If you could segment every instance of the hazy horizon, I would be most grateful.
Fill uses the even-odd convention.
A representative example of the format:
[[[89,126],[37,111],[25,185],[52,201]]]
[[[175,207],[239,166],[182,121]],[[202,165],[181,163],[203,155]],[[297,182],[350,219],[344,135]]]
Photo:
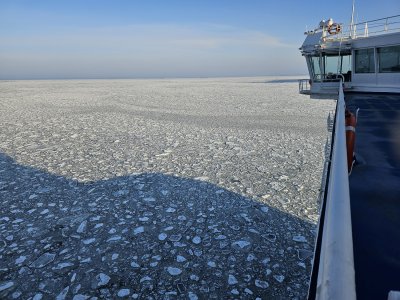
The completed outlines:
[[[68,80],[78,80],[76,81],[83,80],[81,81],[88,80],[163,80],[195,79],[225,79],[233,78],[231,79],[240,78],[267,78],[265,77],[278,78],[284,77],[293,78],[308,77],[309,75],[307,72],[302,74],[270,74],[264,75],[244,76],[240,75],[212,76],[181,76],[169,77],[167,76],[163,77],[159,76],[147,77],[100,77],[96,78],[84,77],[78,78],[80,77],[71,77],[49,78],[44,77],[42,78],[18,78],[0,79],[0,81],[13,81],[22,80],[20,81],[39,80],[49,81],[53,80],[57,81]]]
[[[102,79],[125,78],[184,78],[219,77],[241,77],[307,74],[306,64],[298,49],[304,40],[304,30],[315,28],[321,19],[332,17],[339,22],[348,23],[351,12],[351,0],[338,0],[327,16],[324,7],[313,7],[311,14],[309,7],[294,0],[283,3],[269,3],[259,0],[251,2],[222,0],[217,2],[208,0],[197,2],[172,0],[167,2],[154,0],[138,3],[124,0],[118,1],[118,5],[110,1],[54,1],[44,0],[32,2],[27,0],[15,1],[5,0],[0,2],[0,79],[6,80],[19,79]],[[400,4],[394,0],[385,0],[376,8],[372,0],[365,0],[362,7],[356,2],[356,21],[391,15],[393,10],[400,10]]]

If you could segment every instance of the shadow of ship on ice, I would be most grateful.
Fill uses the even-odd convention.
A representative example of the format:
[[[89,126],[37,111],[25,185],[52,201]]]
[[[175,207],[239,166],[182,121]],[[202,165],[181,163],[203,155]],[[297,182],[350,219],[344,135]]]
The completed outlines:
[[[87,183],[82,183],[27,166],[20,165],[7,155],[0,153],[0,255],[1,259],[0,280],[4,289],[0,292],[1,299],[21,293],[26,298],[39,294],[52,298],[59,296],[70,298],[77,295],[113,298],[119,293],[137,294],[139,298],[199,297],[218,298],[249,296],[253,297],[306,296],[313,240],[312,231],[314,225],[253,200],[206,182],[155,173],[142,174],[119,177]]]

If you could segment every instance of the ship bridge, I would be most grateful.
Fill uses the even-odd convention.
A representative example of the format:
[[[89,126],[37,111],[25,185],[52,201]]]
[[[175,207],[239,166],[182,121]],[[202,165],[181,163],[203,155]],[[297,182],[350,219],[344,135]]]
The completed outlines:
[[[338,92],[338,84],[341,79],[344,83],[345,91],[366,92],[400,92],[400,15],[346,26],[340,23],[334,23],[332,19],[321,21],[317,29],[306,32],[306,38],[300,50],[306,60],[310,79],[299,80],[299,89],[300,93],[316,96],[320,95],[337,96]]]

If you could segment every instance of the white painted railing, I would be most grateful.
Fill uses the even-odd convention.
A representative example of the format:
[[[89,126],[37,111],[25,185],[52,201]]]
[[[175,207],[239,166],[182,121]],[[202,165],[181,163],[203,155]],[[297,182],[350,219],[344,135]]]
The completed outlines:
[[[347,38],[351,38],[353,39],[374,36],[389,33],[400,32],[400,15],[396,15],[389,17],[362,22],[351,25],[352,24],[346,25],[340,23],[342,30],[338,35],[332,35],[328,36],[326,40],[342,40]]]
[[[350,34],[349,34],[352,38],[363,37],[373,36],[388,33],[400,31],[400,15],[393,16],[359,23],[349,27]]]
[[[349,189],[346,149],[345,124],[345,104],[342,83],[339,88],[339,96],[337,104],[334,140],[327,196],[319,265],[316,295],[316,299],[344,299],[349,300],[356,299],[352,232]]]

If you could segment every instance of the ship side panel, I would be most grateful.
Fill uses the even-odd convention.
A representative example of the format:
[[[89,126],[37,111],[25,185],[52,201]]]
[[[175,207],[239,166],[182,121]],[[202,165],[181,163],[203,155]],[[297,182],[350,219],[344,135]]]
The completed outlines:
[[[400,33],[394,33],[392,34],[388,34],[365,38],[359,38],[352,41],[352,57],[354,58],[352,64],[352,81],[351,85],[355,91],[398,92],[400,92],[400,65],[394,66],[393,70],[386,70],[380,67],[384,63],[380,61],[380,50],[390,47],[396,47],[400,46]],[[372,51],[371,55],[374,61],[374,69],[362,70],[356,66],[357,62],[363,59],[357,59],[358,51],[368,50]]]

